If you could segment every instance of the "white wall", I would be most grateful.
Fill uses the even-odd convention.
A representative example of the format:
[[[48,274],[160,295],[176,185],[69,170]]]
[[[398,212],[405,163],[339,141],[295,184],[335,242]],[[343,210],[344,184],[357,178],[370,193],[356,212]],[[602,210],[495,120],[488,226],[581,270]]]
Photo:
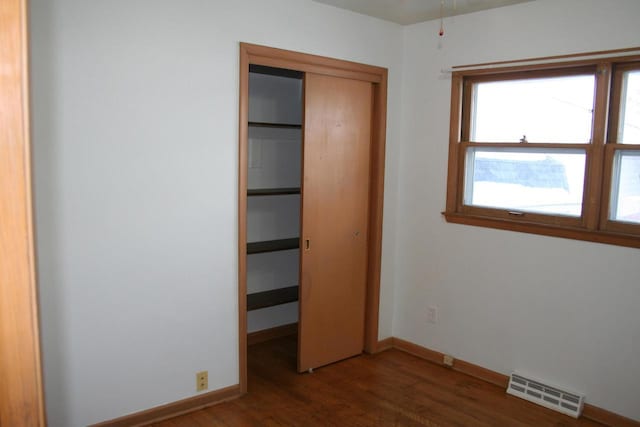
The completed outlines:
[[[390,68],[385,230],[380,337],[390,336],[393,304],[394,202],[398,158],[402,30],[399,26],[304,0],[183,1],[165,0],[117,0],[97,2],[74,0],[31,0],[32,83],[37,234],[46,396],[50,427],[75,427],[108,419],[195,395],[194,372],[208,369],[210,390],[238,383],[237,320],[237,214],[238,42],[244,41],[378,65]]]
[[[448,19],[444,41],[437,38],[437,22],[409,26],[404,32],[404,65],[401,27],[304,0],[246,0],[234,2],[150,0],[87,2],[76,0],[31,0],[32,82],[38,259],[48,417],[51,426],[74,427],[107,419],[194,395],[194,372],[208,369],[211,390],[237,383],[237,159],[238,41],[245,41],[384,66],[390,68],[382,292],[379,337],[394,335],[504,373],[516,369],[587,393],[589,402],[640,419],[636,403],[640,378],[639,251],[632,249],[448,224],[443,221],[448,136],[449,78],[439,71],[451,65],[638,45],[640,5],[636,0],[545,0]],[[438,325],[426,324],[426,306],[437,305],[441,312]]]
[[[445,199],[450,93],[450,76],[441,73],[441,69],[464,64],[637,46],[640,39],[640,3],[636,0],[539,0],[529,3],[467,15],[445,20],[445,38],[439,41],[437,21],[406,27],[403,85],[403,130],[397,217],[401,218],[395,259],[396,287],[393,335],[503,373],[517,370],[586,393],[588,402],[640,420],[638,400],[640,393],[640,286],[640,250],[445,223],[440,213],[445,208]],[[439,324],[427,324],[426,306],[439,307]]]

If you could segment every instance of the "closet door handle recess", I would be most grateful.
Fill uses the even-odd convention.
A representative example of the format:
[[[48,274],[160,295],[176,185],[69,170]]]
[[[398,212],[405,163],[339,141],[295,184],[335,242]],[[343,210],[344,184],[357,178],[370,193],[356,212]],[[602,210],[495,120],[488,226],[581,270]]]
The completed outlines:
[[[306,238],[304,241],[304,250],[305,252],[310,250],[310,239]]]

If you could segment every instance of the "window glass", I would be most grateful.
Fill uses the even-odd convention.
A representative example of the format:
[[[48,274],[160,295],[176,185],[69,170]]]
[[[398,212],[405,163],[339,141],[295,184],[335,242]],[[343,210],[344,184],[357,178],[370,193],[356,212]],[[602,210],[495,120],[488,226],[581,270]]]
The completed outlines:
[[[471,141],[484,142],[518,142],[524,138],[528,142],[569,143],[589,143],[591,139],[595,91],[595,77],[591,74],[559,77],[474,83],[470,137]]]
[[[620,221],[635,223],[640,223],[640,151],[618,151],[615,156],[611,203],[611,210],[610,219]]]
[[[623,77],[620,111],[620,120],[618,134],[618,143],[640,144],[640,70],[633,70],[625,73]]]
[[[586,155],[583,150],[558,150],[470,148],[467,153],[464,201],[466,205],[470,205],[511,210],[521,212],[529,212],[580,217],[582,209],[582,204]]]
[[[500,68],[483,68],[453,71],[451,110],[446,218],[448,222],[504,229],[640,248],[640,56],[614,57],[554,64],[517,65]]]

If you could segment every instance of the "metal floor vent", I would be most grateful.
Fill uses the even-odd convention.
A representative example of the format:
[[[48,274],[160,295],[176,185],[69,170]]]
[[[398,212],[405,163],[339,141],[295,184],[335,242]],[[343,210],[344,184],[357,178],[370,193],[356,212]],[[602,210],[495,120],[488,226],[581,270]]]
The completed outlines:
[[[539,381],[533,380],[514,373],[511,374],[509,383],[507,389],[507,393],[527,400],[540,405],[560,412],[573,417],[578,418],[582,412],[584,401],[584,396],[576,393],[563,390],[553,386],[547,385]]]

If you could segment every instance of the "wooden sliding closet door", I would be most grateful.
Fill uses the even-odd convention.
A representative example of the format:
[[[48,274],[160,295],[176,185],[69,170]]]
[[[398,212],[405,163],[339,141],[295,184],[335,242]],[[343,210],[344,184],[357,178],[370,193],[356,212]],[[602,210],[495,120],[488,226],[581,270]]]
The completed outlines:
[[[359,354],[363,351],[367,270],[368,220],[372,100],[372,83],[362,81],[305,73],[304,151],[303,158],[300,305],[298,371],[302,372]]]

